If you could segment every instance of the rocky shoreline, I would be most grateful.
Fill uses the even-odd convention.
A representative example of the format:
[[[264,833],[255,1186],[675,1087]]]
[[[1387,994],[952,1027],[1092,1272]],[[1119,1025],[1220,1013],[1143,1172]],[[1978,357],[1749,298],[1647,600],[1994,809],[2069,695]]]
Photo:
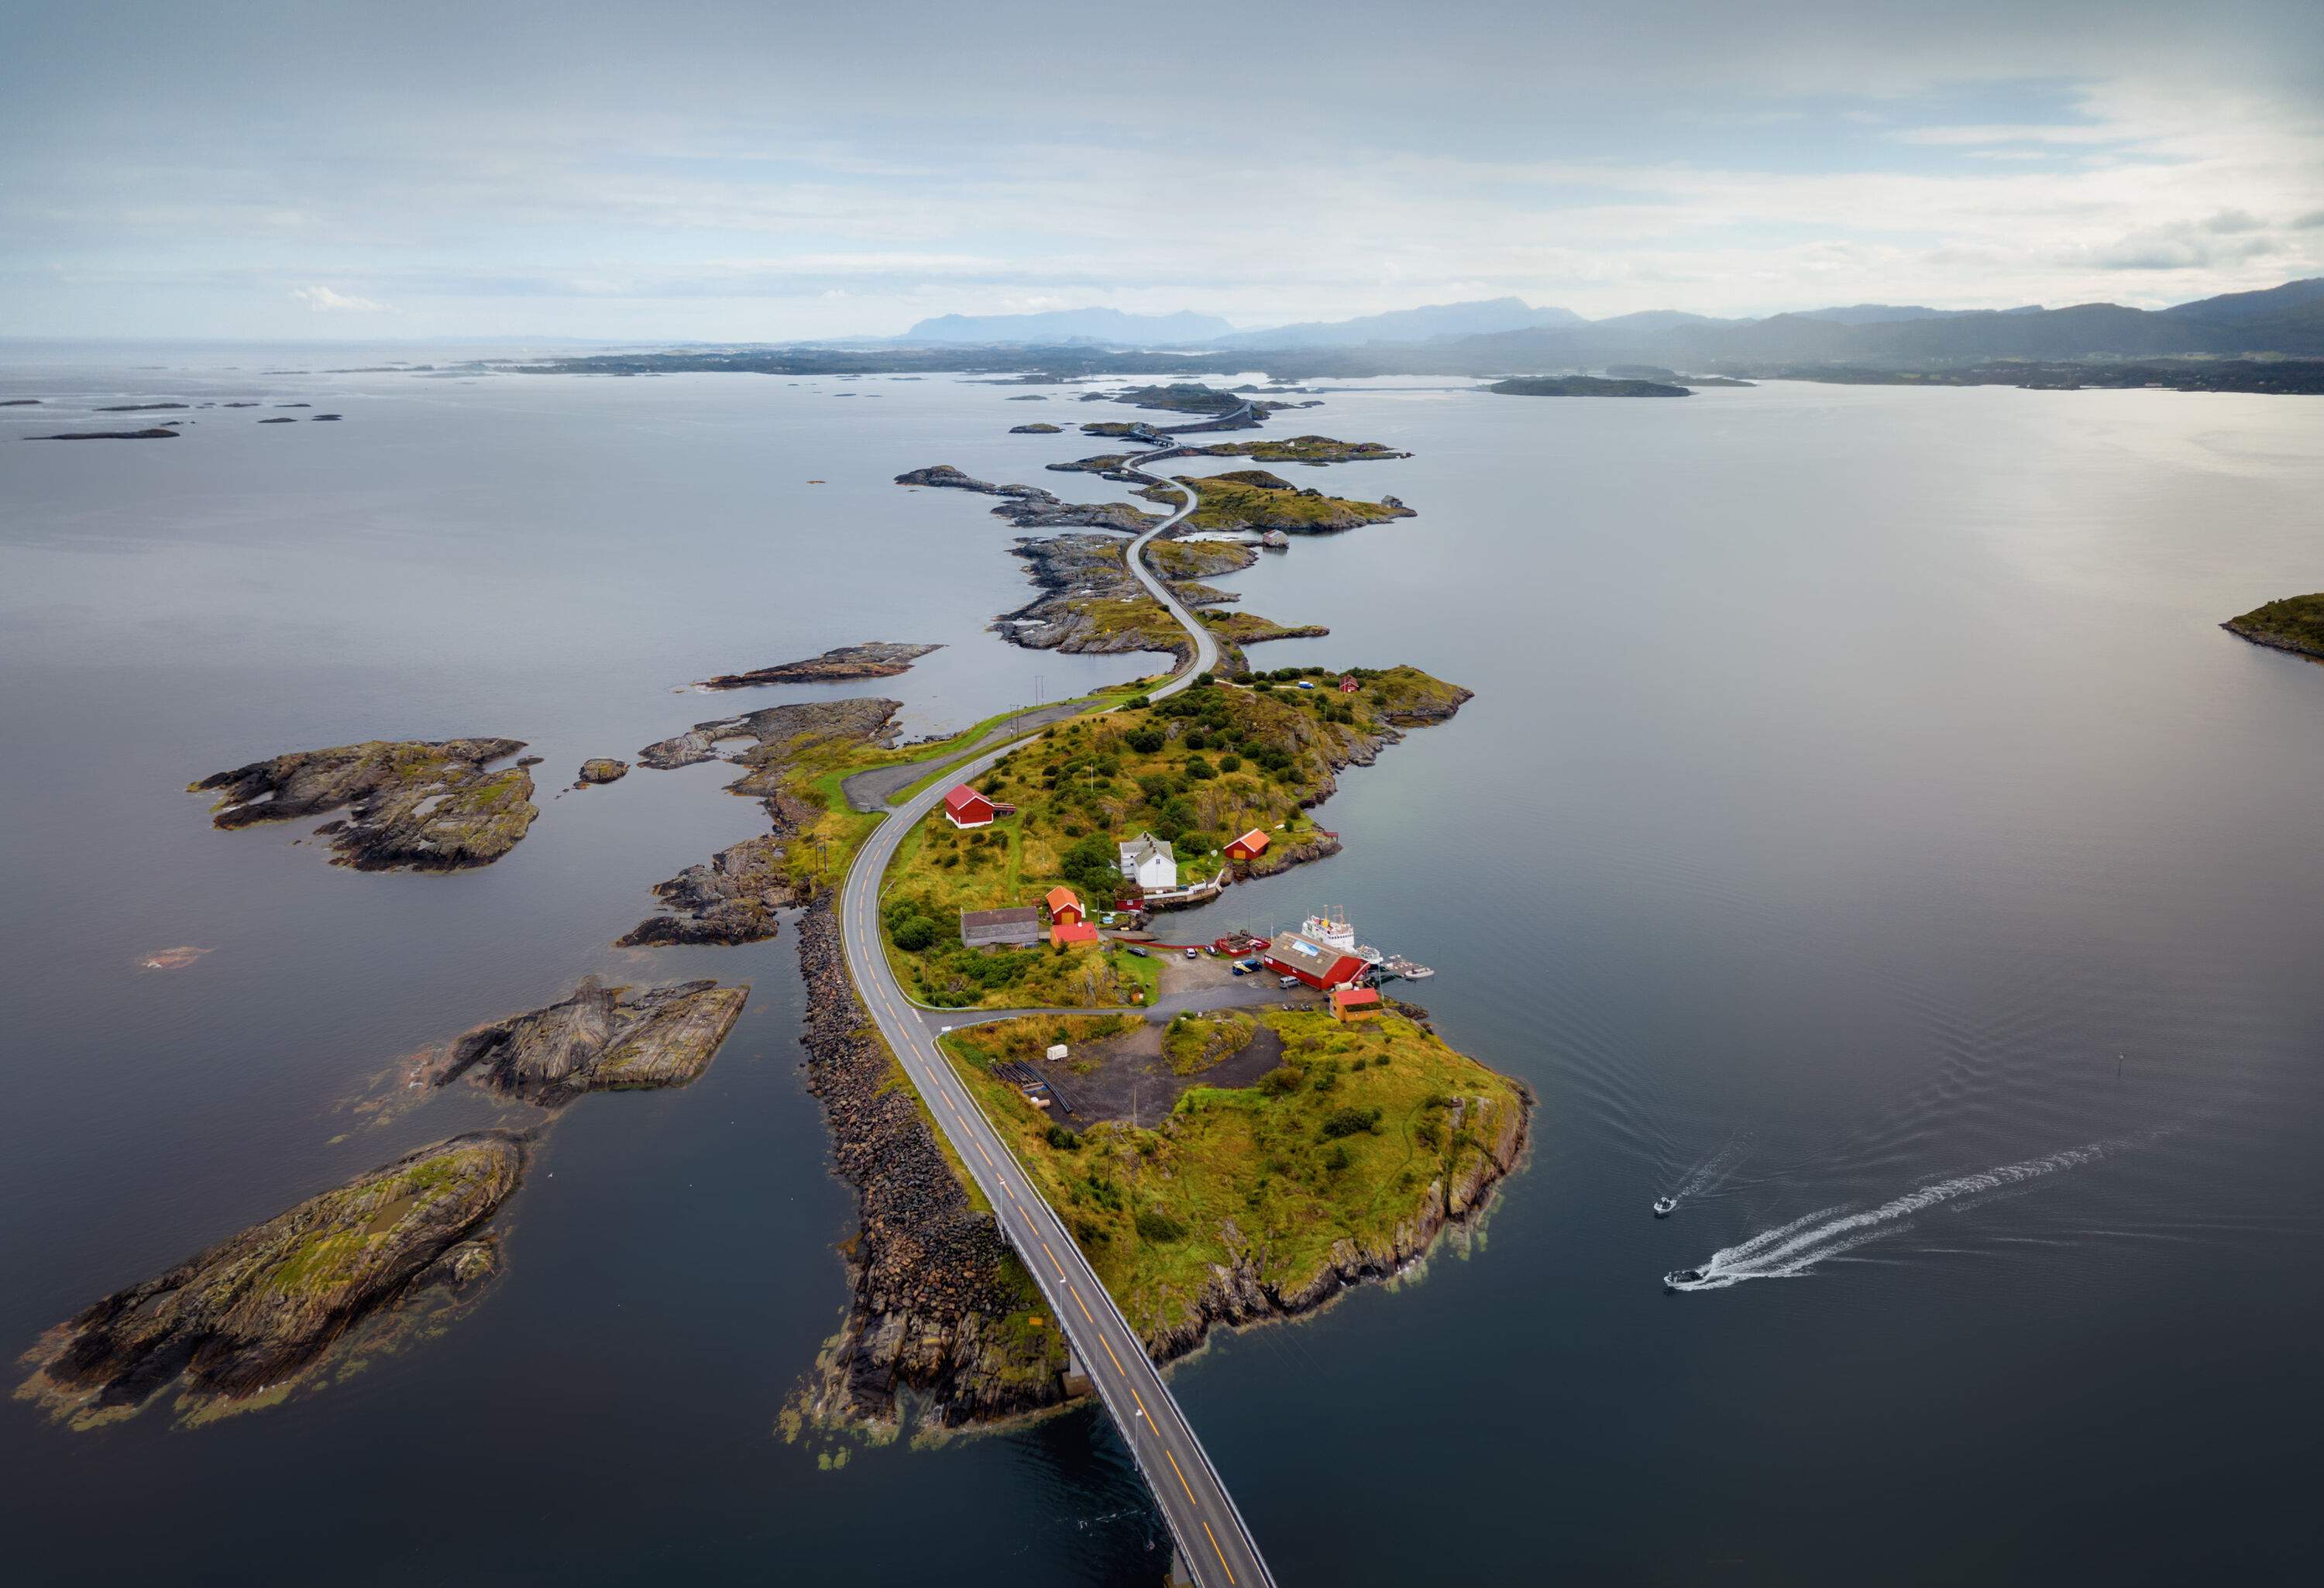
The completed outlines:
[[[2324,660],[2324,593],[2281,598],[2222,623],[2221,628],[2250,642],[2315,660]]]
[[[715,759],[718,743],[739,738],[753,739],[753,746],[731,759],[749,770],[728,786],[728,792],[760,799],[770,818],[771,831],[730,846],[651,889],[668,913],[650,916],[616,940],[616,946],[734,945],[763,940],[777,934],[779,911],[804,901],[809,889],[789,873],[788,847],[796,832],[818,814],[798,802],[785,786],[785,774],[796,757],[812,745],[836,739],[878,745],[892,737],[891,722],[901,703],[887,697],[864,697],[829,701],[796,702],[706,723],[638,752],[641,765],[665,771]]]
[[[638,991],[606,986],[589,974],[566,1001],[475,1028],[456,1040],[424,1078],[441,1087],[473,1071],[478,1083],[498,1094],[554,1111],[591,1091],[657,1089],[689,1084],[706,1069],[742,1012],[750,990],[701,979]]]
[[[799,925],[799,960],[808,998],[803,1035],[808,1089],[821,1101],[832,1133],[834,1170],[856,1192],[858,1233],[843,1249],[850,1292],[847,1316],[794,1400],[791,1416],[819,1427],[896,1431],[907,1392],[925,1398],[936,1422],[948,1426],[1007,1418],[1063,1402],[1064,1351],[1057,1330],[1012,1330],[1007,1321],[1024,1307],[1030,1286],[989,1213],[976,1209],[861,1005],[846,968],[832,906],[825,900],[809,909]]]
[[[284,754],[208,776],[188,786],[189,792],[218,792],[211,816],[216,827],[231,830],[261,823],[299,819],[347,808],[350,814],[314,829],[330,838],[336,863],[361,870],[447,871],[490,864],[515,846],[537,816],[529,760],[494,773],[485,768],[526,748],[522,742],[503,738],[466,738],[438,742],[372,742]]]
[[[26,1359],[35,1369],[15,1392],[78,1429],[133,1416],[166,1388],[179,1386],[176,1409],[189,1422],[279,1400],[291,1391],[351,1330],[403,1307],[430,1288],[466,1291],[497,1269],[496,1237],[475,1234],[519,1186],[531,1150],[526,1136],[492,1130],[440,1140],[311,1198],[198,1253],[157,1278],[106,1297],[47,1333]]]
[[[812,658],[733,674],[717,675],[700,682],[700,688],[716,690],[779,684],[858,681],[900,675],[920,658],[942,647],[938,645],[874,642],[835,648]]]
[[[1449,1181],[1441,1176],[1428,1185],[1418,1210],[1397,1223],[1387,1241],[1364,1243],[1346,1237],[1334,1243],[1324,1266],[1306,1284],[1288,1289],[1261,1280],[1256,1263],[1246,1251],[1229,1265],[1213,1265],[1210,1280],[1177,1322],[1146,1342],[1157,1362],[1167,1362],[1197,1351],[1215,1325],[1241,1326],[1289,1320],[1323,1308],[1362,1281],[1392,1279],[1426,1257],[1444,1235],[1474,1228],[1489,1208],[1496,1187],[1520,1166],[1530,1142],[1531,1094],[1517,1082],[1521,1103],[1514,1116],[1498,1122],[1492,1142]],[[1469,1099],[1455,1097],[1448,1118],[1452,1130],[1459,1131]]]

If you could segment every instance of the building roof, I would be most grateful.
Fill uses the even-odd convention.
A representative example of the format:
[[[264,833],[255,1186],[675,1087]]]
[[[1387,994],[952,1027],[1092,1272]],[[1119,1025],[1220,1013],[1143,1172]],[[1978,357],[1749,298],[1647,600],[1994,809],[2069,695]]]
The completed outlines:
[[[1241,845],[1254,852],[1263,851],[1270,842],[1269,835],[1261,829],[1254,828],[1231,842],[1234,845]]]
[[[959,913],[964,928],[972,926],[1022,925],[1039,921],[1039,912],[1038,908],[1028,906],[973,911],[964,909]]]
[[[1062,910],[1068,909],[1085,915],[1086,911],[1077,895],[1070,889],[1061,885],[1051,889],[1045,897],[1044,901],[1053,916]]]
[[[958,812],[975,803],[981,803],[989,807],[992,802],[985,796],[964,783],[954,787],[945,795],[943,803],[948,810]]]
[[[1049,938],[1053,944],[1087,942],[1096,942],[1100,937],[1096,926],[1084,920],[1065,925],[1052,927]]]
[[[1327,974],[1343,960],[1361,964],[1361,959],[1351,952],[1314,941],[1299,933],[1286,932],[1277,935],[1271,941],[1267,951],[1268,956],[1286,964],[1309,969],[1318,974]]]
[[[1342,1007],[1361,1006],[1378,1004],[1380,1001],[1380,995],[1375,988],[1343,986],[1333,990],[1331,995],[1333,1002]]]
[[[1137,839],[1121,842],[1118,846],[1121,863],[1126,866],[1135,866],[1157,856],[1175,863],[1175,853],[1171,843],[1157,838],[1149,833],[1144,833]]]

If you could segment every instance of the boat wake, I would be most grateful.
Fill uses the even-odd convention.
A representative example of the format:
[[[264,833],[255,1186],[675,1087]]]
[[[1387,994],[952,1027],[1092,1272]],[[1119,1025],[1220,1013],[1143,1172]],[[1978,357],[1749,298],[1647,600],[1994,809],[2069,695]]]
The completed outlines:
[[[1655,1210],[1658,1217],[1674,1209],[1683,1202],[1705,1196],[1718,1189],[1731,1175],[1750,1144],[1747,1136],[1739,1131],[1731,1135],[1720,1149],[1688,1169],[1667,1195],[1656,1200]]]
[[[2109,1140],[1928,1185],[1865,1211],[1846,1214],[1838,1205],[1813,1213],[1715,1252],[1702,1266],[1665,1275],[1665,1288],[1674,1291],[1720,1289],[1748,1279],[1794,1278],[1868,1242],[1909,1227],[1913,1216],[1939,1205],[2018,1185],[2104,1159],[2153,1140],[2156,1133]]]

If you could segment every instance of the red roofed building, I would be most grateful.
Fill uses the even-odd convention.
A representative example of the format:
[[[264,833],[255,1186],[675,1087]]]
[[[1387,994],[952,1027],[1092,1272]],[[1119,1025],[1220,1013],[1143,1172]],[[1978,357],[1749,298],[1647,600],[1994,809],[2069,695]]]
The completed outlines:
[[[1378,1018],[1381,1011],[1381,999],[1377,990],[1370,987],[1341,986],[1331,992],[1331,1011],[1334,1019],[1345,1022]]]
[[[1048,891],[1044,901],[1049,911],[1053,927],[1077,926],[1086,923],[1086,911],[1077,895],[1068,888],[1058,886]]]
[[[1352,694],[1358,692],[1360,687],[1357,679],[1351,676],[1343,676],[1339,682],[1339,691],[1344,694]]]
[[[996,810],[992,800],[965,784],[952,788],[944,797],[943,805],[945,816],[956,827],[966,829],[990,826],[995,818]]]
[[[1282,933],[1275,937],[1261,956],[1266,965],[1276,972],[1295,976],[1305,985],[1325,991],[1346,984],[1368,968],[1367,962],[1354,953],[1314,941],[1298,933]]]
[[[1064,924],[1053,924],[1049,940],[1054,945],[1099,942],[1100,935],[1097,927],[1085,921],[1077,920]]]
[[[1270,842],[1269,836],[1266,832],[1255,828],[1237,838],[1228,845],[1224,852],[1228,860],[1249,861],[1264,853]]]

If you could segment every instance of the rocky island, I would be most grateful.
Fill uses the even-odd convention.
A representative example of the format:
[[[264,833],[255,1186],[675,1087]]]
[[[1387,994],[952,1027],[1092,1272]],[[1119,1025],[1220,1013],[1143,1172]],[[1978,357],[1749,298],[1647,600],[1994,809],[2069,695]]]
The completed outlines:
[[[522,742],[501,738],[466,738],[438,742],[369,742],[319,750],[291,752],[211,775],[188,786],[190,792],[218,792],[212,822],[223,830],[308,817],[347,807],[348,816],[318,827],[337,853],[334,863],[362,870],[447,871],[492,863],[521,841],[535,817],[532,779],[525,764],[490,772],[487,767],[524,749]]]
[[[2282,598],[2227,621],[2221,627],[2254,643],[2324,661],[2324,593]]]
[[[1009,434],[1056,434],[1062,433],[1063,427],[1053,423],[1038,422],[1010,427]],[[1014,401],[1020,401],[1025,399],[1010,399]]]
[[[583,762],[579,769],[576,788],[581,788],[606,784],[618,780],[628,773],[629,764],[625,762],[612,758],[592,758]]]
[[[67,432],[41,436],[30,436],[23,439],[30,440],[141,439],[171,439],[180,436],[180,431],[171,428],[156,427],[134,430],[113,430]]]
[[[519,1186],[528,1158],[524,1137],[488,1131],[438,1141],[306,1201],[187,1260],[160,1277],[109,1296],[46,1334],[27,1359],[36,1369],[16,1392],[78,1428],[132,1416],[166,1388],[178,1387],[176,1408],[188,1422],[280,1400],[300,1385],[336,1343],[374,1316],[403,1307],[429,1288],[463,1290],[494,1271],[494,1240],[475,1233]]]
[[[1684,397],[1692,394],[1685,386],[1648,380],[1570,376],[1563,377],[1521,377],[1504,380],[1483,388],[1497,394],[1526,396],[1664,397]]]
[[[1303,464],[1319,466],[1361,461],[1407,459],[1413,455],[1374,442],[1351,443],[1312,434],[1292,438],[1213,444],[1198,448],[1201,455],[1217,457],[1244,457],[1259,462]]]
[[[702,681],[700,687],[712,689],[725,689],[764,685],[851,681],[895,676],[903,673],[918,659],[936,651],[939,646],[876,642],[835,648],[811,658],[735,674],[719,675]]]
[[[700,980],[636,991],[605,985],[589,975],[562,1002],[476,1028],[459,1038],[426,1077],[439,1087],[473,1071],[478,1082],[500,1094],[554,1110],[591,1091],[654,1089],[688,1084],[706,1068],[742,1011],[749,988]]]

